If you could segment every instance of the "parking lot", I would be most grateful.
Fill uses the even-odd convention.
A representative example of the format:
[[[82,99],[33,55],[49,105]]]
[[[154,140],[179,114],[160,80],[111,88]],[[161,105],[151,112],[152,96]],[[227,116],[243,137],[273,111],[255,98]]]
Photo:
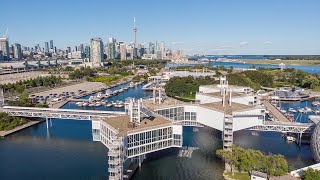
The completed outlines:
[[[106,88],[106,84],[99,82],[85,82],[83,83],[77,84],[69,86],[53,89],[51,90],[33,94],[32,93],[29,97],[33,102],[38,103],[43,103],[48,102],[46,103],[50,104],[63,101],[70,98],[78,98],[86,94]]]

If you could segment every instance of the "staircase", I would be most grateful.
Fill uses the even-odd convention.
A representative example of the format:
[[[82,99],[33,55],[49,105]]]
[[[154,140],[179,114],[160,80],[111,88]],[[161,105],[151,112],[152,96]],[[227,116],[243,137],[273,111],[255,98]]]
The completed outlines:
[[[222,136],[223,142],[223,149],[227,149],[231,147],[233,143],[233,119],[232,115],[229,115],[225,114],[224,121],[224,125],[223,138]]]

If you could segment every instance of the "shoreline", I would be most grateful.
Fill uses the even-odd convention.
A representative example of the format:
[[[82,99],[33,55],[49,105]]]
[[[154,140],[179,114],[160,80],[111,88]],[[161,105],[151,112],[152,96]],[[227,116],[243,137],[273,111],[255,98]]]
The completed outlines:
[[[285,65],[296,66],[320,66],[320,59],[319,61],[315,60],[244,60],[245,64],[250,64],[255,65],[259,64],[264,65],[272,65],[277,66],[284,62]]]
[[[6,131],[0,131],[0,137],[4,137],[17,132],[24,129],[28,128],[32,126],[40,123],[46,120],[40,119],[42,120],[31,121],[24,124],[20,126],[18,126],[13,129]]]

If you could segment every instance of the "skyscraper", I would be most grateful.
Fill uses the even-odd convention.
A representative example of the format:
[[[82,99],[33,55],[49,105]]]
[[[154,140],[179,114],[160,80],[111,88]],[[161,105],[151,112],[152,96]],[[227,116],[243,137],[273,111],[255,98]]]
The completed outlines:
[[[127,51],[126,48],[126,44],[122,43],[120,45],[120,59],[122,60],[126,60]]]
[[[103,45],[102,39],[100,38],[93,38],[91,39],[90,56],[90,62],[92,62],[93,66],[95,66],[100,65],[100,64],[104,58]]]
[[[71,53],[71,47],[67,47],[68,54],[69,53]]]
[[[149,47],[148,54],[154,54],[155,52],[155,47],[153,43],[151,42],[149,42]]]
[[[17,43],[13,44],[13,58],[18,59],[22,59],[22,52],[21,45]]]
[[[5,60],[9,60],[10,58],[9,49],[9,45],[8,38],[2,37],[4,38],[0,38],[0,49],[2,52],[2,59]]]
[[[50,40],[50,49],[54,50],[52,49],[54,49],[53,40]]]
[[[79,51],[84,52],[84,45],[82,44],[80,44],[79,49]]]
[[[90,59],[90,47],[89,46],[85,46],[85,58]]]
[[[108,41],[108,59],[115,59],[116,57],[116,40],[114,38],[110,37]]]
[[[49,52],[49,43],[47,42],[45,42],[45,52]]]

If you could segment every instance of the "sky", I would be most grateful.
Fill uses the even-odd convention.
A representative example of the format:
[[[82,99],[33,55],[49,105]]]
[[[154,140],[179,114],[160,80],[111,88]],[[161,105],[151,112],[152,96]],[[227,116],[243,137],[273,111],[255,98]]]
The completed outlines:
[[[81,44],[89,44],[90,38],[99,36],[105,43],[110,36],[122,41],[129,43],[133,41],[133,17],[136,16],[137,22],[137,42],[148,46],[149,41],[164,41],[167,47],[174,49],[182,49],[187,54],[234,55],[245,55],[250,54],[257,55],[270,54],[297,55],[305,54],[320,55],[320,0],[314,0],[181,0],[61,0],[0,0],[1,9],[0,16],[0,35],[4,34],[8,27],[9,43],[19,43],[24,46],[33,46],[37,44],[44,48],[44,42],[53,40],[56,47],[63,50],[68,46],[72,47]]]

